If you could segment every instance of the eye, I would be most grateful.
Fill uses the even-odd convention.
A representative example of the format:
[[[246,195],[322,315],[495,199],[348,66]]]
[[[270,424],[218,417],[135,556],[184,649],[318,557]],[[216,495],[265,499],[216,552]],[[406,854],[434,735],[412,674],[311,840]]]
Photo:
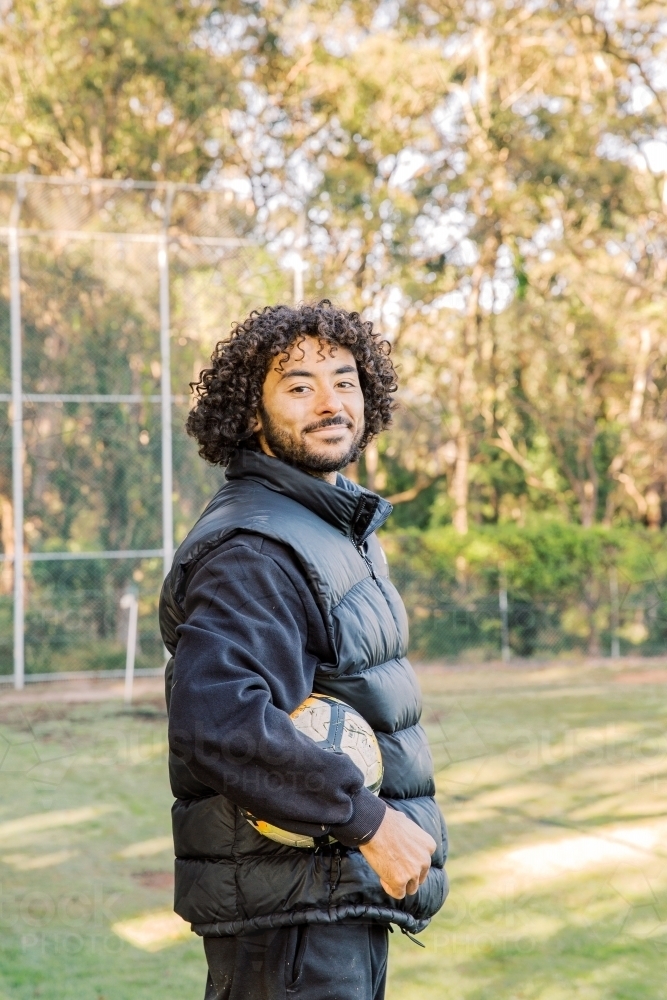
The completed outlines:
[[[354,388],[355,384],[351,381],[347,380],[349,381],[343,381],[338,383],[338,387],[343,388]]]
[[[303,394],[307,392],[311,391],[311,387],[304,385],[296,386],[290,389],[290,393],[294,393]]]

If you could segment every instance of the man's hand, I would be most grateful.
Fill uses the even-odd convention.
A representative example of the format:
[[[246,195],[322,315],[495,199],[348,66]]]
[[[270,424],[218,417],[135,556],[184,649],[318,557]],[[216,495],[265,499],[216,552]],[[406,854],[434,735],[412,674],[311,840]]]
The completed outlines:
[[[392,807],[388,807],[381,825],[373,838],[359,849],[374,871],[379,875],[382,886],[389,895],[398,899],[415,893],[420,885],[426,880],[431,863],[431,857],[437,846],[433,838],[402,813]]]

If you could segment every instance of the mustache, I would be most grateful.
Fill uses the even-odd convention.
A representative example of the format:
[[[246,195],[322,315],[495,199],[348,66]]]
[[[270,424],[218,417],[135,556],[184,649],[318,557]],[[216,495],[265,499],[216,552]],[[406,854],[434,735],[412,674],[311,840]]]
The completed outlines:
[[[328,427],[334,427],[339,426],[351,429],[353,425],[349,419],[340,415],[338,416],[324,419],[315,423],[310,424],[303,428],[302,433],[307,433],[316,430]]]

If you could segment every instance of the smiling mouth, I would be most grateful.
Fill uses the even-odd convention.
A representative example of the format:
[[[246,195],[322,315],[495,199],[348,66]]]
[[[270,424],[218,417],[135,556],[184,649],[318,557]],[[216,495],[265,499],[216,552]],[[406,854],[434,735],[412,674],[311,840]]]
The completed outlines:
[[[353,428],[352,422],[340,417],[318,424],[312,424],[305,427],[302,433],[321,436],[325,437],[331,433],[333,442],[334,438],[341,438],[345,432],[351,432]]]
[[[349,426],[345,425],[330,425],[325,427],[315,428],[306,432],[312,434],[323,434],[330,433],[339,434],[350,430]]]

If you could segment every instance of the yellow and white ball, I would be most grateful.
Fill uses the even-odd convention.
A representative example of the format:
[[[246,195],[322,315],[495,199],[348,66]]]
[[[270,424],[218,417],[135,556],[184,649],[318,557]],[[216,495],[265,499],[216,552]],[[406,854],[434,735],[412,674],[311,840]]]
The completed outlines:
[[[364,776],[364,785],[377,796],[382,785],[383,767],[380,749],[372,728],[358,712],[340,700],[327,695],[313,694],[294,710],[291,717],[296,729],[323,749],[330,752],[347,754]],[[312,837],[295,834],[258,819],[246,812],[247,821],[262,835],[286,846],[302,848],[314,848],[316,843]]]

